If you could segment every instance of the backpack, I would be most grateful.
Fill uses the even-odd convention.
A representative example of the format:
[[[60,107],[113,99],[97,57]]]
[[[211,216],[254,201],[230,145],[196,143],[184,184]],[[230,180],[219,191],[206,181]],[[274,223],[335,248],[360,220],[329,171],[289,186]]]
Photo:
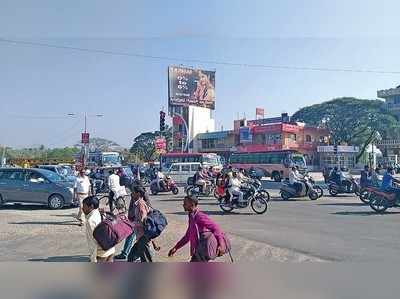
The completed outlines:
[[[166,217],[158,210],[157,209],[153,209],[148,212],[148,213],[143,223],[144,231],[144,235],[150,240],[154,239],[161,235],[162,231],[165,229],[168,224]]]
[[[122,214],[116,215],[116,216],[110,213],[102,214],[102,222],[96,226],[93,232],[93,236],[102,249],[106,251],[113,247],[125,239],[133,233],[133,223],[129,221],[127,217]]]

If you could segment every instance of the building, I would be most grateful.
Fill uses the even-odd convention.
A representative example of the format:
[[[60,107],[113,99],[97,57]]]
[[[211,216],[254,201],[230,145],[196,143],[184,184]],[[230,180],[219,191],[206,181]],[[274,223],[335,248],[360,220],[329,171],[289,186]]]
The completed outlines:
[[[359,148],[355,146],[338,146],[327,145],[323,146],[318,146],[317,149],[319,160],[319,164],[321,168],[324,167],[334,168],[335,167],[351,169],[356,166],[356,157],[359,151]]]
[[[244,119],[234,121],[234,130],[198,134],[194,140],[193,150],[199,152],[212,152],[217,153],[223,157],[228,158],[232,152],[257,152],[268,151],[295,150],[305,155],[306,160],[309,165],[318,165],[320,160],[318,156],[317,147],[323,145],[329,145],[329,134],[327,130],[308,126],[303,123],[291,122],[290,117],[286,114],[282,114],[280,117],[255,120],[248,120]]]
[[[380,98],[386,99],[385,100],[387,109],[391,111],[399,118],[400,118],[400,86],[396,86],[398,87],[384,90],[379,90],[376,95]]]

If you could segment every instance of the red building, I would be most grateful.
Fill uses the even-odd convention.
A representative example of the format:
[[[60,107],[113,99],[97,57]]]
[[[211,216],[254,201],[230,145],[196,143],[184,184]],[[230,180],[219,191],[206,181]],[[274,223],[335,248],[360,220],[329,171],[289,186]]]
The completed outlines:
[[[295,150],[305,155],[308,165],[314,165],[318,164],[317,147],[321,145],[327,145],[329,142],[329,134],[327,130],[308,126],[303,123],[291,122],[288,114],[282,114],[281,117],[256,120],[239,120],[234,122],[234,130],[228,131],[197,134],[195,142],[195,150],[199,152],[214,152],[227,157],[233,152],[258,152],[288,150]]]

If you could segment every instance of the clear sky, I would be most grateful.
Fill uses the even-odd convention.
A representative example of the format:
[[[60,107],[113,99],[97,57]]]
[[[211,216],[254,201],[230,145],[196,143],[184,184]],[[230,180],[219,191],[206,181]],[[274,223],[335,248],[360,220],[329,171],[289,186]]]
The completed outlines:
[[[275,69],[229,66],[201,63],[183,63],[180,59],[188,59],[283,66],[360,69],[400,72],[399,1],[356,1],[348,0],[268,1],[204,0],[134,1],[102,1],[0,0],[0,38],[46,43],[51,44],[177,58],[171,61],[46,48],[0,42],[0,143],[18,147],[43,144],[50,147],[70,145],[77,141],[83,126],[83,118],[65,117],[69,113],[105,114],[103,118],[89,118],[89,130],[93,135],[113,140],[124,146],[130,146],[134,137],[142,131],[155,130],[158,126],[158,113],[161,107],[167,107],[167,68],[170,63],[216,70],[216,119],[218,127],[231,128],[237,113],[253,119],[256,107],[264,107],[269,117],[277,116],[282,112],[294,113],[298,108],[336,97],[349,96],[364,98],[376,98],[376,90],[400,85],[400,74],[388,74],[341,72],[324,72],[284,69]]]

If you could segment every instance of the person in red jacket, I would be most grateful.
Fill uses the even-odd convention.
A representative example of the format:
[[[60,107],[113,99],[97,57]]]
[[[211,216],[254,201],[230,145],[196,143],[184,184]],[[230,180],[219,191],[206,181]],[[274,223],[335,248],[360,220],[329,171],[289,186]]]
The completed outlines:
[[[198,199],[192,196],[188,196],[184,198],[183,208],[188,214],[188,226],[187,230],[185,234],[182,238],[169,252],[168,256],[171,257],[181,248],[185,246],[188,243],[190,243],[191,262],[199,262],[203,261],[196,252],[198,246],[199,238],[198,236],[202,233],[208,231],[212,233],[215,237],[218,243],[217,254],[218,256],[222,256],[226,252],[224,235],[222,231],[218,225],[213,221],[204,213],[199,210],[198,205]]]

